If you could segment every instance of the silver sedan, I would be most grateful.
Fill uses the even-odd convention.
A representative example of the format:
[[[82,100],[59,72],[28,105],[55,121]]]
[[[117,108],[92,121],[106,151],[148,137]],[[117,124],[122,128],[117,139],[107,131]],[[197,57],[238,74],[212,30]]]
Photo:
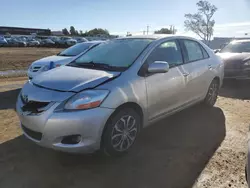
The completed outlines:
[[[121,155],[127,152],[135,142],[140,131],[154,122],[202,101],[205,106],[213,106],[216,101],[219,89],[222,84],[224,73],[224,66],[220,59],[204,44],[193,38],[178,36],[157,36],[141,36],[121,38],[105,42],[90,50],[73,61],[66,66],[51,70],[39,75],[24,85],[18,98],[16,108],[24,135],[29,139],[42,146],[68,152],[82,152],[87,153],[100,150],[106,154],[114,156]]]

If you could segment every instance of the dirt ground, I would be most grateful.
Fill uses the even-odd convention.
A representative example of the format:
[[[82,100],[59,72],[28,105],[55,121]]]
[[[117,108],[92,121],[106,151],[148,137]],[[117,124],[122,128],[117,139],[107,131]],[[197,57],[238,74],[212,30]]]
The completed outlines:
[[[5,47],[7,48],[0,48],[0,71],[9,70],[26,70],[28,67],[32,62],[41,58],[56,54],[63,50],[64,49],[50,48],[9,48]]]
[[[15,103],[19,89],[16,89],[25,81],[8,80],[8,86],[5,81],[0,82],[0,188],[80,188],[84,187],[89,188],[199,188],[222,188],[226,187],[243,188],[247,187],[245,180],[244,171],[246,152],[247,136],[250,119],[250,90],[249,83],[239,84],[226,84],[222,89],[216,107],[209,109],[197,105],[167,118],[143,130],[132,150],[126,156],[119,158],[105,158],[98,155],[71,155],[42,148],[31,142],[22,136],[18,123],[18,119],[14,111]]]

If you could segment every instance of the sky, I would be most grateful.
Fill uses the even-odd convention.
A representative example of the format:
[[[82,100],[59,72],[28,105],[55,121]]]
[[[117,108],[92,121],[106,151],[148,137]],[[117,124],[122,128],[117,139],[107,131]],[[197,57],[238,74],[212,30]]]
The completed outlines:
[[[184,13],[195,13],[197,10],[196,4],[198,0],[111,0],[7,0],[0,0],[0,26],[26,27],[35,28],[49,28],[52,30],[60,30],[64,28],[68,28],[72,25],[78,30],[86,31],[95,28],[106,28],[111,34],[124,35],[129,32],[135,35],[142,34],[148,24],[150,33],[163,27],[169,27],[169,25],[174,25],[178,31],[178,34],[187,35],[194,35],[190,32],[185,31],[184,26]],[[214,16],[214,20],[216,21],[214,35],[220,37],[238,37],[243,36],[248,32],[250,37],[250,0],[210,0],[211,3],[217,6],[218,10]]]

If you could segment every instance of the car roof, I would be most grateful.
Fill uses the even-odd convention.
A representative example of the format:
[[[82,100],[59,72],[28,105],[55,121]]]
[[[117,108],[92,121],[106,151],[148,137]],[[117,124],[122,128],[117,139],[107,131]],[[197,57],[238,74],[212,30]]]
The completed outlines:
[[[230,42],[232,43],[239,43],[242,42],[240,43],[245,42],[250,42],[250,39],[241,39],[237,40],[237,39]]]
[[[196,40],[196,39],[191,37],[179,35],[167,34],[155,34],[153,35],[140,35],[132,36],[117,38],[118,39],[149,39],[158,40],[166,38],[166,39],[169,38],[176,38],[189,39]]]

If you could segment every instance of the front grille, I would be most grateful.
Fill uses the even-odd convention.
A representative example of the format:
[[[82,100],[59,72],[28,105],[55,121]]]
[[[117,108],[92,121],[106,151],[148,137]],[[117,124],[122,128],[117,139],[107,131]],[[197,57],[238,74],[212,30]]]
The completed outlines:
[[[32,68],[32,72],[37,72],[41,67],[42,66],[37,66]]]
[[[36,113],[40,113],[44,111],[45,110],[44,108],[50,103],[48,102],[43,102],[31,101],[27,102],[29,103],[24,103],[24,105],[22,107],[22,111],[27,112]]]
[[[40,141],[42,138],[42,133],[34,131],[26,127],[22,124],[22,128],[25,133],[30,137],[36,140]]]
[[[29,101],[27,95],[25,99],[25,96],[21,94],[21,99],[23,103],[23,106],[21,107],[23,112],[38,113],[40,113],[46,110],[46,107],[51,103],[49,102],[32,101]]]

